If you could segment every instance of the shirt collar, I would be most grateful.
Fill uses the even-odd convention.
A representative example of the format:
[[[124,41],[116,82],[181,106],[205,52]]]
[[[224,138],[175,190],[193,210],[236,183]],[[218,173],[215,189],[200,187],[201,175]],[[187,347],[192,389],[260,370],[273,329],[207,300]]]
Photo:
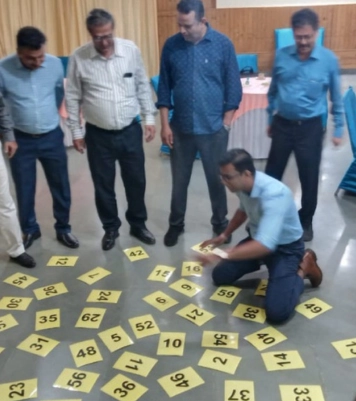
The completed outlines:
[[[111,56],[120,57],[124,57],[125,55],[125,53],[122,46],[121,45],[118,38],[114,38],[114,54]],[[90,58],[100,57],[104,57],[100,55],[95,48],[93,42],[91,42],[90,53]]]
[[[15,61],[15,67],[18,69],[23,69],[31,71],[32,70],[27,69],[21,62],[19,57],[16,54]],[[46,68],[48,65],[48,60],[46,55],[45,54],[45,58],[43,62],[39,68]]]
[[[254,182],[252,190],[250,194],[251,199],[252,198],[256,198],[260,197],[262,190],[262,184],[263,178],[261,172],[257,171],[256,171],[254,179]]]
[[[315,44],[310,56],[308,57],[311,58],[316,59],[320,59],[321,55],[321,46],[317,44]],[[296,45],[293,45],[289,47],[289,54],[291,55],[298,56],[297,48]]]

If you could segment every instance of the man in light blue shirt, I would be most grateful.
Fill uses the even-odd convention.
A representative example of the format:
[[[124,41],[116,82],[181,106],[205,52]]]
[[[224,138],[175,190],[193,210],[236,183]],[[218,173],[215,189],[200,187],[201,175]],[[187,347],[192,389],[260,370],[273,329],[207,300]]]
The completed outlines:
[[[310,249],[304,250],[304,244],[302,238],[303,232],[292,194],[289,188],[279,181],[255,169],[251,155],[242,149],[231,149],[220,163],[220,176],[224,184],[231,192],[236,193],[240,200],[240,205],[225,231],[219,236],[203,243],[202,248],[209,245],[218,246],[248,219],[247,229],[249,236],[221,257],[214,254],[203,255],[198,258],[205,264],[220,262],[215,268],[212,275],[216,285],[231,285],[246,274],[259,270],[262,263],[266,264],[269,274],[265,305],[267,319],[274,323],[280,323],[288,319],[293,312],[304,289],[304,278],[309,279],[313,287],[319,286],[322,280],[322,273],[316,262],[316,254]]]
[[[58,58],[45,53],[45,47],[46,39],[43,33],[34,27],[24,27],[17,33],[17,54],[12,55],[0,61],[0,88],[11,114],[14,124],[14,131],[18,149],[14,157],[10,159],[11,168],[16,190],[20,223],[24,238],[24,248],[30,247],[34,241],[42,235],[36,219],[35,208],[36,172],[36,160],[41,161],[53,199],[53,212],[56,220],[55,227],[58,241],[69,248],[78,248],[79,242],[71,232],[69,221],[71,199],[67,163],[67,156],[63,141],[63,133],[59,126],[59,117],[58,110],[63,100],[64,95],[63,80],[63,66]]]
[[[332,51],[316,44],[319,25],[318,16],[313,10],[304,9],[297,12],[292,16],[291,23],[296,44],[277,50],[274,66],[271,85],[268,94],[268,111],[270,122],[268,133],[272,140],[271,147],[266,168],[266,173],[277,179],[281,180],[291,152],[295,154],[302,190],[301,208],[298,212],[303,229],[303,241],[311,241],[313,237],[312,221],[317,204],[319,173],[324,132],[323,119],[327,112],[327,95],[329,91],[332,104],[331,112],[334,120],[333,145],[340,145],[343,132],[343,106],[340,88],[340,80],[338,59]]]

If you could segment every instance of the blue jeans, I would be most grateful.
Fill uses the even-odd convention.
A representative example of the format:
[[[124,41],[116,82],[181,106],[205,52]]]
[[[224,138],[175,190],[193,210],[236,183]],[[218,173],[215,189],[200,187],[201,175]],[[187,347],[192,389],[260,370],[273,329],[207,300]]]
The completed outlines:
[[[18,149],[13,158],[9,159],[17,196],[19,218],[22,231],[25,234],[30,234],[41,231],[36,219],[35,208],[36,174],[36,160],[38,159],[42,165],[53,199],[53,214],[56,221],[54,226],[57,233],[62,234],[71,232],[71,227],[69,223],[71,199],[69,179],[68,175],[67,156],[63,140],[64,136],[59,126],[55,129],[42,135],[34,136],[30,134],[15,130],[15,135],[18,145]]]
[[[304,280],[297,274],[299,265],[304,255],[304,243],[301,239],[292,243],[284,245],[280,245],[274,252],[263,259],[256,260],[256,259],[236,261],[224,260],[213,269],[212,276],[215,284],[219,286],[224,285],[232,285],[239,279],[246,274],[251,273],[260,269],[261,261],[266,264],[269,274],[269,278],[265,302],[266,315],[268,320],[272,323],[280,323],[286,320],[290,317],[294,310],[304,289]],[[240,242],[240,244],[252,240],[249,237]]]

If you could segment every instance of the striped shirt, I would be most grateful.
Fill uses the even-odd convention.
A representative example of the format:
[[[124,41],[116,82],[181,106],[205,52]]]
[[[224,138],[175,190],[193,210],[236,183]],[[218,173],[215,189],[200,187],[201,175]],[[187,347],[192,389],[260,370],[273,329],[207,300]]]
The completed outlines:
[[[119,38],[114,38],[114,55],[107,59],[98,53],[91,42],[77,49],[70,58],[66,95],[66,103],[69,125],[75,140],[84,137],[80,124],[80,107],[86,122],[106,130],[119,130],[129,125],[136,116],[142,112],[145,125],[154,125],[156,111],[151,94],[151,90],[139,49],[133,42]]]

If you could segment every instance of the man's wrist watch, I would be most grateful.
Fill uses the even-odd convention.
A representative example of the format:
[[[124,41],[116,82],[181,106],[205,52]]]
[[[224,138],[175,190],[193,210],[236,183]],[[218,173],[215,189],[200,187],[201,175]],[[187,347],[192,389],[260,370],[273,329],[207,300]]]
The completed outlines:
[[[223,126],[225,129],[225,130],[229,132],[231,129],[231,125],[223,124]]]

